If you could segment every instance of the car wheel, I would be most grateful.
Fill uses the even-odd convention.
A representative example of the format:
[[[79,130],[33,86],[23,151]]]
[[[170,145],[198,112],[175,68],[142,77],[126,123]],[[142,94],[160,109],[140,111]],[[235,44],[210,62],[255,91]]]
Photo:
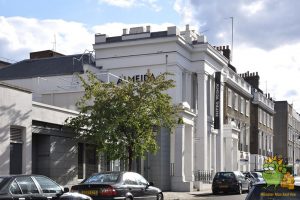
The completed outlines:
[[[163,200],[164,198],[162,193],[158,193],[157,196],[157,200]]]

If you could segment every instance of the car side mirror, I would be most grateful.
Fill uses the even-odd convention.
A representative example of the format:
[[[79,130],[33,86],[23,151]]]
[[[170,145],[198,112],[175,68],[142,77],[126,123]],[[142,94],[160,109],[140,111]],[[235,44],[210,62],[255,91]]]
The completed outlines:
[[[153,182],[149,182],[149,186],[154,186]]]
[[[68,187],[64,187],[64,193],[66,193],[70,191]]]

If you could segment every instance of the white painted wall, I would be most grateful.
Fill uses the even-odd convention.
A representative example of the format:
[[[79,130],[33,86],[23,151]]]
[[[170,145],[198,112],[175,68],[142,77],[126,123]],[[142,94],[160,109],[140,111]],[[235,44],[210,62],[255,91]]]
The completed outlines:
[[[31,130],[32,116],[32,106],[31,102],[32,100],[32,96],[31,92],[20,88],[12,87],[2,83],[0,83],[0,144],[0,161],[1,159],[0,168],[0,174],[9,174],[10,160],[10,126],[19,126],[24,129],[23,136],[23,148],[22,173],[31,173],[31,161],[32,163],[31,154],[32,134]]]

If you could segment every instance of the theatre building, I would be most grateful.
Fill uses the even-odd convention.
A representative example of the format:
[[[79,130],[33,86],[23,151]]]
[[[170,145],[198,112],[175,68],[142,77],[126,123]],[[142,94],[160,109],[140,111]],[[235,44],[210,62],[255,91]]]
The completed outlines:
[[[228,67],[230,51],[228,47],[213,47],[207,41],[205,36],[198,34],[187,26],[185,30],[181,31],[176,27],[168,27],[165,31],[151,32],[151,26],[123,29],[123,35],[113,37],[109,37],[104,34],[96,34],[94,47],[95,53],[96,67],[124,79],[130,79],[136,81],[143,81],[143,77],[148,71],[152,73],[154,77],[161,73],[169,72],[174,75],[169,77],[176,81],[176,87],[167,91],[172,98],[174,104],[181,104],[184,109],[181,114],[183,118],[183,124],[178,126],[175,132],[171,134],[165,129],[160,129],[158,140],[161,150],[155,155],[148,155],[146,160],[140,160],[138,164],[140,172],[149,180],[153,181],[164,190],[181,191],[191,191],[195,188],[201,187],[197,179],[197,172],[214,172],[228,170],[249,169],[249,164],[241,169],[240,159],[250,159],[249,150],[249,137],[250,110],[251,86],[241,78],[232,67]]]
[[[148,71],[154,78],[161,73],[168,72],[173,73],[169,77],[175,80],[175,87],[167,91],[174,103],[182,106],[183,110],[181,114],[183,121],[172,134],[162,127],[156,130],[160,133],[157,138],[160,148],[155,155],[148,154],[145,159],[137,159],[134,163],[134,170],[141,173],[150,181],[165,191],[191,191],[205,187],[202,174],[211,176],[218,171],[249,170],[249,125],[250,121],[249,104],[251,97],[251,87],[244,79],[237,74],[235,68],[229,64],[230,52],[229,47],[214,47],[208,43],[206,37],[198,34],[187,26],[182,32],[176,26],[168,27],[164,31],[152,32],[150,26],[125,29],[120,36],[109,37],[104,34],[96,34],[94,47],[95,55],[95,65],[88,54],[66,56],[50,51],[33,53],[31,58],[4,68],[0,72],[0,80],[10,84],[26,87],[31,90],[34,101],[68,110],[69,115],[75,115],[71,110],[76,110],[75,103],[84,93],[77,76],[73,73],[79,73],[84,76],[87,70],[94,72],[101,81],[119,83],[123,80],[143,81]],[[66,170],[69,174],[68,184],[81,180],[93,172],[111,170],[123,170],[122,162],[116,161],[108,162],[102,157],[96,159],[95,148],[87,144],[77,143],[70,143],[69,149],[53,148],[59,152],[57,153],[77,151],[68,155],[74,156],[73,163],[67,162],[63,163]],[[46,123],[40,118],[32,120],[32,131],[32,144],[47,144],[47,151],[53,150],[52,145],[58,144],[63,122],[50,121]],[[61,158],[54,150],[52,154],[36,154],[28,152],[33,156],[46,156],[49,161]],[[49,170],[54,172],[61,165],[53,165]],[[39,169],[32,159],[32,171]],[[43,145],[38,146],[29,144],[33,148],[42,148]],[[70,138],[67,132],[62,135]],[[53,129],[56,133],[52,133],[48,131]]]

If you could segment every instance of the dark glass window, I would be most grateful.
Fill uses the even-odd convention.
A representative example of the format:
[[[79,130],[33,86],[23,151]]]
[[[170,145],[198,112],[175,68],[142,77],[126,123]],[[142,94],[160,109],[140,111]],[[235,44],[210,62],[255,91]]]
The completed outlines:
[[[135,178],[135,174],[130,172],[126,172],[128,173],[124,173],[123,178],[125,184],[130,185],[138,185],[138,183],[136,179]]]
[[[10,187],[10,189],[9,189],[12,194],[22,194],[22,192],[20,188],[16,182],[17,181],[13,181]]]
[[[45,177],[41,176],[34,176],[34,177],[39,184],[44,194],[45,193],[53,193],[58,194],[56,193],[61,193],[62,191],[61,187],[51,180]]]
[[[31,178],[32,177],[20,177],[16,178],[16,180],[17,182],[21,188],[23,194],[30,194],[39,193],[38,189],[34,182]]]
[[[139,174],[135,173],[134,176],[135,174],[135,179],[136,179],[139,185],[145,185],[143,186],[148,185],[148,183],[146,179],[142,176]]]

